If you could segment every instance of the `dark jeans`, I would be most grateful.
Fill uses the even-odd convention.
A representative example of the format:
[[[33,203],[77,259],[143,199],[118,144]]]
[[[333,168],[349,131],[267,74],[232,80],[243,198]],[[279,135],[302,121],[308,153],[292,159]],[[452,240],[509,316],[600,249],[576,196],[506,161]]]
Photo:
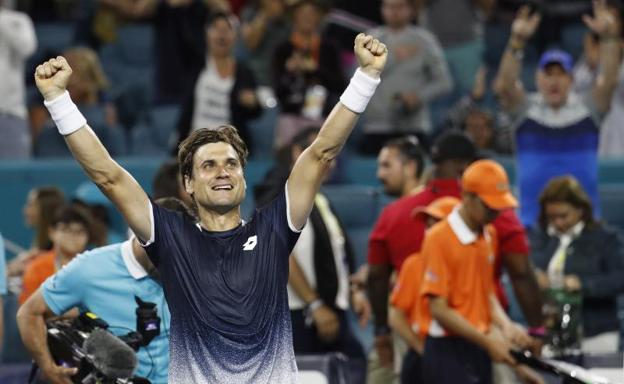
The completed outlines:
[[[423,381],[422,360],[422,356],[418,352],[413,349],[409,349],[404,357],[402,365],[400,379],[401,384],[417,384],[426,383]]]
[[[425,344],[425,351],[423,359],[423,381],[428,384],[492,384],[492,379],[491,361],[487,352],[474,344],[458,337],[428,337]]]
[[[340,329],[336,340],[330,343],[326,343],[320,340],[314,326],[308,327],[305,324],[305,317],[302,310],[295,310],[291,311],[291,318],[293,334],[293,342],[295,354],[322,354],[334,352],[338,352],[342,353],[349,358],[349,368],[352,383],[364,383],[366,375],[366,357],[362,346],[351,330],[348,317],[346,312],[341,310],[335,309],[337,315],[340,323]]]

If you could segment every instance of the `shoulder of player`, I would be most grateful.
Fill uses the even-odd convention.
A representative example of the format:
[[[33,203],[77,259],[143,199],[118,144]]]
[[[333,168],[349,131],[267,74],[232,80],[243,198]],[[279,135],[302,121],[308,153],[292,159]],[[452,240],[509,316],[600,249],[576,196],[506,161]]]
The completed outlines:
[[[456,235],[454,234],[453,230],[447,220],[441,220],[428,229],[427,230],[424,238],[423,247],[427,244],[451,244],[452,239],[456,239]]]

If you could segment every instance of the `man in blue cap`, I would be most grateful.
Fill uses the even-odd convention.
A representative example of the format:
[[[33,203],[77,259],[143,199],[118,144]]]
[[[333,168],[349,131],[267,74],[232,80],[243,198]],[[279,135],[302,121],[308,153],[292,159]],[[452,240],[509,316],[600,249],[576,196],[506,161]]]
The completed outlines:
[[[535,78],[538,93],[526,95],[519,78],[522,67],[523,49],[536,30],[540,20],[540,14],[531,14],[529,7],[521,7],[512,25],[511,37],[502,59],[495,85],[502,106],[514,119],[518,172],[518,182],[521,200],[521,218],[524,224],[529,226],[535,224],[538,211],[537,201],[539,193],[551,178],[565,174],[572,174],[580,181],[591,196],[594,207],[598,207],[598,177],[597,173],[599,126],[599,121],[608,110],[617,81],[620,59],[620,28],[607,6],[606,0],[596,0],[594,4],[594,16],[584,15],[583,20],[588,28],[600,38],[600,69],[590,93],[585,98],[572,92],[572,79],[573,58],[562,50],[548,50],[541,56]]]

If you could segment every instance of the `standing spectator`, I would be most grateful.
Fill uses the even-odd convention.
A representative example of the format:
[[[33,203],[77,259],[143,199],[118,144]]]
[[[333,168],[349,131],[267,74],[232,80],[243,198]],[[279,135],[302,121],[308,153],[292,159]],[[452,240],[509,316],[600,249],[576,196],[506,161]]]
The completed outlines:
[[[386,321],[390,277],[393,270],[400,272],[403,262],[409,255],[420,251],[425,232],[425,222],[421,218],[413,219],[410,212],[419,207],[425,207],[436,199],[444,196],[461,197],[461,186],[459,181],[464,171],[475,159],[477,155],[474,145],[465,134],[457,132],[449,132],[437,139],[432,148],[432,161],[434,166],[431,172],[432,176],[422,191],[414,195],[404,197],[387,206],[380,216],[369,238],[369,247],[368,262],[370,267],[369,286],[371,303],[375,319],[375,346],[383,366],[387,366],[393,361],[392,350],[392,343]],[[542,326],[541,311],[541,301],[537,284],[528,255],[528,243],[524,229],[513,210],[505,210],[494,221],[499,246],[495,255],[494,277],[497,282],[496,292],[504,309],[509,305],[500,280],[504,266],[512,282],[515,294],[531,327],[538,327]]]
[[[254,5],[248,6],[243,9],[241,17],[243,21],[241,32],[242,41],[246,49],[249,53],[249,65],[256,76],[260,86],[269,86],[272,84],[271,77],[271,62],[275,50],[279,44],[288,39],[290,32],[290,24],[286,17],[286,7],[285,0],[256,0]]]
[[[121,16],[131,19],[138,19],[151,18],[155,27],[155,78],[156,90],[155,101],[159,103],[177,104],[183,101],[187,87],[191,84],[195,74],[201,69],[205,62],[205,25],[211,11],[224,12],[229,12],[229,4],[223,0],[102,0],[109,6],[116,10]]]
[[[619,72],[618,81],[608,112],[604,118],[600,127],[599,152],[599,157],[624,157],[624,131],[621,122],[624,117],[624,64],[621,63]],[[590,93],[597,77],[599,73],[600,55],[600,37],[594,33],[587,32],[583,41],[584,52],[582,58],[577,64],[574,69],[574,90],[580,94],[585,94]],[[610,5],[608,9],[621,27],[620,8]]]
[[[338,50],[334,45],[320,34],[320,26],[325,12],[317,0],[302,0],[293,5],[292,13],[293,23],[291,37],[276,48],[272,68],[272,73],[274,89],[281,111],[275,131],[275,147],[279,148],[290,142],[295,135],[306,127],[312,125],[320,125],[324,117],[328,115],[332,107],[339,98],[339,94],[344,87],[345,80]]]
[[[351,244],[344,228],[326,196],[319,192],[316,197],[310,216],[289,258],[289,273],[288,296],[293,332],[294,353],[307,354],[319,354],[333,352],[340,352],[348,356],[352,382],[363,383],[366,375],[366,361],[363,347],[352,332],[348,315],[351,302],[354,311],[359,317],[361,326],[367,325],[370,315],[370,305],[363,290],[354,285],[350,288],[350,277],[355,270],[355,259]],[[317,135],[318,129],[305,129],[296,136],[290,146],[290,168],[294,165],[299,156],[311,143]],[[263,184],[276,186],[273,190],[264,189],[262,195],[257,197],[257,201],[271,200],[278,196],[287,178],[279,180],[266,180]],[[279,173],[271,172],[268,177],[279,175]]]
[[[246,125],[248,119],[259,115],[261,111],[255,91],[256,83],[254,75],[245,63],[235,58],[233,51],[236,34],[235,26],[230,15],[223,13],[215,13],[207,24],[206,37],[208,52],[204,68],[195,74],[195,79],[187,91],[187,96],[183,105],[178,125],[179,141],[183,141],[190,133],[201,128],[214,128],[226,124],[232,124],[236,126],[241,136],[250,146],[252,141]]]
[[[617,350],[618,332],[618,320],[616,312],[616,297],[624,291],[624,243],[620,234],[605,224],[595,221],[591,201],[580,183],[570,175],[551,179],[542,192],[540,198],[539,224],[531,231],[532,257],[536,265],[542,288],[563,288],[574,291],[580,291],[583,299],[582,310],[582,317],[584,332],[583,349],[595,352],[613,352]]]
[[[494,265],[497,243],[496,230],[490,225],[501,211],[516,207],[517,203],[510,190],[506,173],[499,164],[488,160],[481,160],[472,164],[462,175],[462,204],[444,220],[430,229],[424,241],[421,254],[425,261],[424,281],[420,293],[429,300],[429,311],[422,316],[431,317],[423,360],[423,381],[429,384],[445,383],[491,383],[492,361],[516,364],[509,351],[512,343],[496,332],[493,325],[499,321],[493,283]],[[528,335],[522,334],[524,341],[529,341]]]
[[[55,187],[47,186],[32,189],[28,194],[27,199],[23,208],[24,221],[27,227],[33,229],[35,233],[31,243],[27,251],[22,252],[9,262],[7,269],[8,277],[21,276],[26,265],[41,252],[49,251],[53,245],[50,236],[50,232],[56,211],[64,202],[64,196],[62,191]]]
[[[92,220],[88,211],[83,208],[76,205],[64,205],[56,211],[50,232],[50,236],[53,243],[53,248],[49,251],[42,253],[35,258],[32,262],[28,264],[24,272],[23,283],[23,288],[18,302],[22,304],[35,292],[44,281],[74,258],[77,254],[84,251],[91,240]]]
[[[364,136],[361,151],[367,154],[378,153],[381,144],[392,137],[407,133],[427,134],[431,132],[432,126],[428,105],[430,101],[452,90],[452,79],[439,42],[431,33],[424,29],[411,24],[413,12],[408,0],[383,0],[381,10],[385,25],[367,32],[380,39],[387,41],[390,53],[384,80],[365,115]]]
[[[393,197],[402,197],[416,193],[421,184],[420,179],[423,173],[425,166],[425,155],[423,149],[420,147],[418,139],[414,136],[407,136],[387,141],[379,153],[377,160],[377,177],[383,185],[384,193]]]
[[[522,222],[526,225],[535,224],[538,215],[537,196],[550,178],[565,174],[573,174],[589,193],[595,208],[598,202],[598,137],[599,117],[608,111],[613,92],[617,84],[617,77],[620,60],[620,41],[617,23],[606,6],[606,1],[594,1],[594,18],[586,15],[583,19],[588,27],[600,37],[600,71],[593,85],[591,97],[583,98],[572,91],[572,58],[568,53],[558,50],[549,50],[542,55],[536,75],[537,93],[526,95],[519,80],[524,46],[537,29],[540,19],[538,14],[531,15],[528,7],[522,7],[512,25],[512,34],[502,60],[495,86],[504,109],[515,116],[515,133]]]
[[[481,65],[483,50],[482,32],[483,28],[483,15],[489,13],[496,2],[495,0],[439,0],[435,1],[417,0],[417,13],[419,20],[419,24],[431,31],[440,42],[455,82],[455,95],[463,95],[471,90],[474,77]]]
[[[427,321],[422,319],[422,305],[427,305],[421,300],[420,288],[423,281],[425,264],[422,255],[416,253],[409,256],[405,261],[391,295],[389,314],[389,322],[391,326],[403,339],[408,344],[409,348],[403,359],[401,370],[401,384],[418,383],[422,381],[422,356],[424,352],[424,342],[428,330],[426,329]],[[434,201],[425,208],[419,207],[411,215],[425,215],[428,228],[448,216],[461,201],[453,197],[442,197]]]
[[[0,72],[2,76],[0,80],[0,93],[2,97],[0,101],[0,146],[0,159],[17,159],[30,157],[31,151],[31,135],[28,125],[25,101],[24,66],[28,58],[34,53],[37,43],[34,28],[31,20],[28,15],[8,8],[5,4],[5,0],[0,0]]]
[[[495,120],[491,113],[483,109],[477,108],[472,108],[467,113],[463,122],[462,128],[475,145],[480,154],[484,156],[492,156],[510,153],[510,149],[506,144],[504,138],[504,133],[499,132],[495,126]]]

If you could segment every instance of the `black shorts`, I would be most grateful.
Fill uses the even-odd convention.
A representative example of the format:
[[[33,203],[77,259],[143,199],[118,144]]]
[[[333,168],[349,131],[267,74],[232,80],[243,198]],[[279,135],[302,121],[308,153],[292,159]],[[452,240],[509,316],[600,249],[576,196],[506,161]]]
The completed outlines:
[[[487,352],[478,346],[462,338],[454,337],[427,337],[425,345],[425,352],[423,358],[423,378],[425,383],[430,384],[491,384],[492,380],[492,375],[491,360]]]

